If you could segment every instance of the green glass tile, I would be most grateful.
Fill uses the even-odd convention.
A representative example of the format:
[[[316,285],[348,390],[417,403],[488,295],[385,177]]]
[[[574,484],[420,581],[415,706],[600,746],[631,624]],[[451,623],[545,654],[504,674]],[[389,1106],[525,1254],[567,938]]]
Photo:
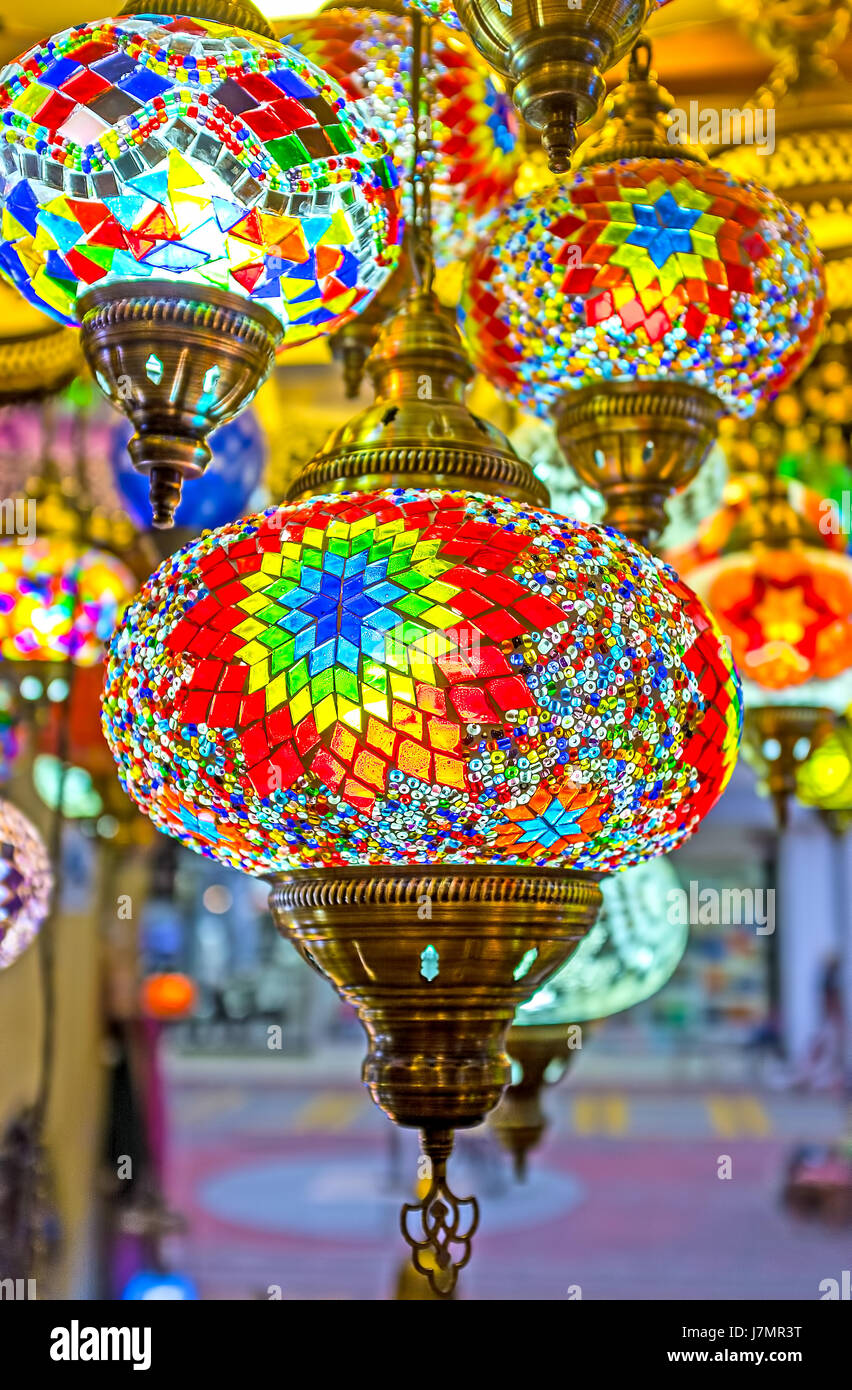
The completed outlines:
[[[430,601],[419,597],[415,594],[407,594],[405,597],[395,602],[394,606],[394,610],[416,617],[433,605]]]
[[[293,639],[289,638],[285,643],[274,651],[271,658],[271,675],[274,677],[289,668],[293,661],[295,644]]]
[[[310,157],[307,150],[301,140],[295,135],[288,136],[269,141],[266,145],[266,150],[282,170],[288,170],[299,165],[310,163]]]
[[[253,615],[259,621],[274,624],[288,617],[290,610],[283,608],[273,602]]]
[[[356,703],[360,703],[360,693],[358,677],[352,672],[338,666],[334,670],[334,687],[337,693],[342,695]]]
[[[303,657],[290,671],[287,678],[288,690],[291,697],[296,694],[308,683],[309,677],[309,673],[306,660]]]
[[[312,700],[316,703],[332,693],[334,688],[334,672],[333,668],[329,668],[311,680],[311,694]]]
[[[259,634],[256,640],[271,650],[273,650],[283,645],[288,639],[288,634],[280,629],[273,627],[263,633]]]

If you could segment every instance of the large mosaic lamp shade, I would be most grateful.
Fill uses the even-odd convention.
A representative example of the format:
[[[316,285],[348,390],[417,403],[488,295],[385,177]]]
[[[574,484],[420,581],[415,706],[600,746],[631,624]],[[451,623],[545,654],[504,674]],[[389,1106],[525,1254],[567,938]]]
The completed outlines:
[[[648,18],[668,0],[588,0],[580,5],[559,0],[427,0],[405,0],[411,6],[451,24],[454,19],[464,28],[483,57],[507,81],[522,119],[539,132],[554,172],[567,170],[576,141],[577,128],[595,116],[607,91],[603,74],[621,60],[639,36]]]
[[[104,727],[127,791],[162,829],[202,852],[273,881],[271,905],[280,929],[358,1011],[370,1044],[362,1073],[374,1099],[398,1123],[418,1128],[433,1170],[430,1191],[406,1213],[405,1236],[444,1294],[469,1254],[471,1212],[445,1182],[453,1129],[481,1123],[509,1080],[503,1039],[517,1006],[566,960],[597,915],[600,873],[664,852],[687,836],[721,792],[736,755],[740,695],[727,652],[704,608],[668,568],[616,534],[542,511],[540,486],[503,436],[467,413],[462,394],[469,369],[451,316],[424,286],[383,331],[371,365],[378,398],[306,465],[289,503],[206,535],[166,562],[144,588],[112,646],[105,685]],[[426,363],[431,363],[432,405],[417,390]]]
[[[207,434],[248,404],[271,365],[276,348],[303,343],[331,331],[366,303],[395,265],[399,235],[396,177],[377,131],[367,131],[337,85],[295,52],[277,43],[267,23],[249,2],[188,4],[194,15],[175,16],[169,0],[154,0],[145,12],[76,26],[39,45],[3,71],[0,90],[3,209],[0,268],[31,302],[63,322],[81,324],[83,350],[100,387],[135,426],[129,450],[136,468],[149,475],[155,526],[171,526],[183,479],[199,476],[210,457]]]
[[[529,1152],[539,1143],[548,1123],[540,1100],[544,1086],[559,1080],[584,1043],[587,1030],[581,1027],[631,1008],[655,994],[670,978],[687,948],[688,924],[670,920],[671,891],[679,889],[678,877],[667,858],[657,858],[607,878],[602,884],[603,906],[599,918],[567,964],[518,1009],[507,1037],[507,1049],[514,1062],[512,1083],[490,1120],[502,1144],[512,1155],[517,1176],[524,1177]]]
[[[802,219],[767,190],[709,166],[703,152],[670,143],[672,101],[652,75],[647,44],[634,50],[628,79],[610,98],[610,120],[579,152],[576,173],[511,205],[469,263],[462,303],[463,326],[476,364],[501,390],[527,408],[554,419],[563,453],[581,480],[605,494],[608,521],[636,538],[652,543],[664,527],[664,498],[693,477],[710,449],[722,414],[751,416],[762,401],[780,391],[804,365],[825,319],[825,294],[820,257]]]
[[[47,851],[37,830],[17,808],[5,799],[0,799],[0,971],[12,965],[36,936],[48,913],[52,881]]]

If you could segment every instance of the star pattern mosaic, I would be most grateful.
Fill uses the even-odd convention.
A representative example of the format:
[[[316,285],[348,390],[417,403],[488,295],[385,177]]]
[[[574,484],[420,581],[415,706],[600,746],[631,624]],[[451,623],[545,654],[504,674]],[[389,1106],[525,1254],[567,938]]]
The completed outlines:
[[[0,73],[0,172],[3,178],[0,268],[33,304],[65,322],[78,322],[77,297],[95,285],[121,281],[176,280],[225,290],[266,308],[284,327],[285,348],[331,331],[365,305],[395,267],[401,233],[396,174],[376,131],[369,135],[339,87],[297,53],[275,42],[189,18],[135,16],[76,26],[35,47]]]
[[[639,159],[581,170],[572,179],[526,197],[504,210],[494,232],[483,240],[468,266],[461,308],[463,327],[477,366],[502,390],[541,415],[547,415],[566,391],[601,382],[676,378],[716,394],[727,412],[746,417],[796,375],[812,351],[825,319],[825,290],[821,259],[803,220],[767,190],[737,181],[725,171],[680,161]]]
[[[510,98],[469,42],[437,24],[433,26],[428,74],[433,142],[431,206],[437,262],[443,265],[468,253],[494,211],[510,197],[522,157],[518,124]],[[410,112],[412,50],[410,18],[355,8],[339,8],[288,24],[282,42],[297,49],[336,80],[369,126],[376,126],[393,152],[407,201],[410,197],[410,171],[413,152],[413,125]]]
[[[801,547],[790,550],[769,550],[733,554],[694,570],[690,579],[711,608],[729,642],[737,665],[749,682],[770,691],[802,686],[816,680],[825,682],[852,670],[852,562],[847,555]]]
[[[124,608],[138,586],[128,568],[108,552],[59,538],[35,540],[29,545],[13,541],[0,541],[0,657],[16,661],[71,661],[82,666],[92,666],[102,659],[103,644],[109,639]]]
[[[34,826],[16,807],[6,800],[0,800],[0,970],[12,965],[35,937],[47,914],[52,884],[52,877],[46,848]]]
[[[670,569],[616,532],[478,495],[400,489],[296,503],[250,517],[202,537],[163,564],[128,611],[110,647],[103,705],[104,729],[126,790],[160,827],[200,851],[257,874],[309,864],[434,863],[546,864],[605,871],[667,851],[687,836],[721,793],[735,762],[740,730],[740,693],[726,647],[702,604]]]

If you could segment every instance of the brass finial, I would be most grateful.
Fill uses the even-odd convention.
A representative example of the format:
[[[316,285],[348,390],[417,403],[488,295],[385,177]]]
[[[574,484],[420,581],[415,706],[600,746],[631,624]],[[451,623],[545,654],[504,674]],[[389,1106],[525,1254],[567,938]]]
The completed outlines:
[[[451,312],[442,306],[431,288],[416,288],[397,315],[384,328],[366,367],[375,387],[375,402],[333,433],[320,452],[305,465],[290,488],[289,499],[330,492],[365,491],[398,486],[471,490],[543,506],[547,505],[547,491],[497,428],[472,413],[465,404],[465,390],[474,373]]]
[[[629,62],[627,78],[614,89],[604,105],[605,119],[601,127],[577,149],[573,167],[579,169],[593,165],[610,164],[629,158],[676,158],[705,165],[710,161],[703,148],[680,142],[674,115],[675,100],[660,83],[652,66],[652,46],[644,37],[633,47]]]
[[[402,1208],[400,1222],[402,1234],[412,1250],[412,1262],[417,1272],[426,1278],[433,1292],[443,1299],[453,1296],[460,1270],[469,1262],[472,1251],[471,1242],[479,1223],[479,1206],[476,1197],[457,1198],[448,1185],[445,1166],[453,1147],[453,1130],[441,1128],[421,1130],[421,1148],[431,1167],[431,1180],[425,1193],[416,1203],[405,1203]]]

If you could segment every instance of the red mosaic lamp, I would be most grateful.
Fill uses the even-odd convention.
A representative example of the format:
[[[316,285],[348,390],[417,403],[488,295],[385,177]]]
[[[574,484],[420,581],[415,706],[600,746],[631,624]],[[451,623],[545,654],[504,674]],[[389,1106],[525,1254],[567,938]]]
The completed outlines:
[[[831,547],[807,513],[792,506],[788,483],[776,473],[778,431],[764,424],[745,447],[753,471],[735,476],[744,487],[745,499],[718,553],[685,570],[688,580],[712,610],[727,640],[742,680],[746,714],[744,750],[773,799],[780,825],[786,822],[788,799],[796,794],[799,768],[852,699],[852,556]]]
[[[581,481],[605,495],[607,522],[650,545],[665,526],[664,500],[696,475],[713,442],[723,413],[747,417],[802,370],[826,317],[822,262],[803,220],[768,191],[709,165],[704,152],[673,143],[673,102],[651,71],[650,47],[643,42],[635,47],[626,81],[609,98],[607,123],[579,150],[573,174],[507,207],[468,265],[461,307],[463,326],[475,364],[499,389],[536,414],[553,419],[564,455]]]

